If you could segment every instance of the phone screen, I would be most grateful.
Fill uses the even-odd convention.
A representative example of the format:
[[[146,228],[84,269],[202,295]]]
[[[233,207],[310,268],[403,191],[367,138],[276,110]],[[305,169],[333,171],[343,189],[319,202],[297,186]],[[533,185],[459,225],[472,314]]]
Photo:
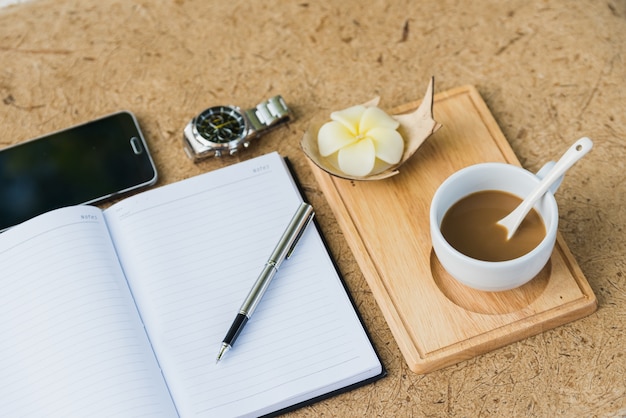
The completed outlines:
[[[157,178],[156,169],[135,117],[129,112],[123,111],[80,125],[0,150],[0,231],[40,214],[64,206],[96,202],[155,183]]]

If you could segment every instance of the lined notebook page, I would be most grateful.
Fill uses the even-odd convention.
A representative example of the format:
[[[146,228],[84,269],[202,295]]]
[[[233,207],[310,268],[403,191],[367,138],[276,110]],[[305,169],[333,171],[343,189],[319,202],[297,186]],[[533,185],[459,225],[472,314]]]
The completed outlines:
[[[379,374],[381,366],[347,296],[315,226],[309,226],[291,258],[284,263],[248,324],[233,347],[218,365],[215,361],[221,342],[245,297],[298,206],[301,199],[281,157],[274,153],[134,196],[107,209],[107,219],[129,281],[180,414],[184,417],[254,416],[294,404]]]
[[[0,234],[0,417],[176,417],[176,413],[127,287],[99,209],[86,206],[54,211]]]

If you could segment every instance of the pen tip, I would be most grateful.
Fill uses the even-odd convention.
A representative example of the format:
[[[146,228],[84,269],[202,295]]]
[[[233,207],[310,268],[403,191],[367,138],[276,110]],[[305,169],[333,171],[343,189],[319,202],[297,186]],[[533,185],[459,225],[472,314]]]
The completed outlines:
[[[220,362],[220,361],[224,355],[228,350],[231,347],[227,344],[222,344],[222,345],[218,353],[216,360],[216,364]]]

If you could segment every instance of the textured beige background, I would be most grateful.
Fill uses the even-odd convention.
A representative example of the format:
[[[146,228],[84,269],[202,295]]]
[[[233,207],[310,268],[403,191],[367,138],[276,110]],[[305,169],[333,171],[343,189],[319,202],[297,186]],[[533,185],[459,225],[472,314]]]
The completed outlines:
[[[0,10],[0,146],[5,146],[124,108],[136,113],[152,150],[164,184],[233,163],[236,159],[211,160],[195,165],[181,151],[181,131],[189,118],[209,105],[233,103],[248,107],[271,95],[282,94],[297,114],[296,121],[264,138],[239,160],[275,150],[290,158],[318,214],[319,222],[390,374],[382,381],[292,413],[301,417],[402,416],[626,416],[626,246],[624,241],[626,222],[626,148],[626,1],[618,0],[410,1],[327,1],[161,0],[35,0]],[[591,316],[428,375],[413,375],[407,368],[298,145],[310,118],[381,95],[384,105],[391,107],[421,98],[429,76],[436,75],[436,92],[469,83],[477,86],[523,165],[535,171],[547,160],[557,158],[575,139],[586,134],[596,141],[594,150],[569,172],[557,196],[561,212],[561,232],[598,297],[599,310]]]

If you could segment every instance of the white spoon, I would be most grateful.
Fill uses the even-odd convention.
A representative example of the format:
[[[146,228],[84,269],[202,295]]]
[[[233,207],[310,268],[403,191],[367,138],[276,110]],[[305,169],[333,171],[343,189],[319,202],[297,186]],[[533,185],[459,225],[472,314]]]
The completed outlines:
[[[523,220],[534,205],[564,173],[588,152],[592,149],[593,143],[590,138],[584,137],[576,141],[565,153],[545,176],[538,185],[520,204],[519,206],[508,215],[496,223],[507,229],[507,240],[509,240],[515,233]]]

